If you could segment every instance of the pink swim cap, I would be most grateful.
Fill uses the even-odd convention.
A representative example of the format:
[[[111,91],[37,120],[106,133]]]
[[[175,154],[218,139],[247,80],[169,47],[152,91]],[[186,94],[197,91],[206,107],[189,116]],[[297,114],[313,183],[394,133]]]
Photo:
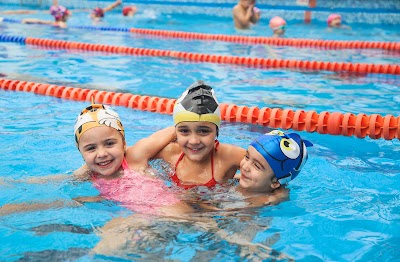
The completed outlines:
[[[272,30],[276,30],[281,29],[286,25],[286,21],[282,18],[278,16],[276,16],[272,18],[269,22],[269,26]]]
[[[332,14],[328,16],[327,21],[328,26],[333,20],[338,18],[341,19],[341,15],[337,14]]]
[[[69,12],[67,8],[63,6],[57,5],[59,6],[51,6],[50,8],[50,12],[52,16],[54,16],[56,20],[62,19],[64,16],[69,15]]]

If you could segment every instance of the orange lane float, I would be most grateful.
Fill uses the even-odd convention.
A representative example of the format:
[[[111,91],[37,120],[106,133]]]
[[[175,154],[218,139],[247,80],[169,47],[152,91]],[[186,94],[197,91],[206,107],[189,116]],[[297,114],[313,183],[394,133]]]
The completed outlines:
[[[149,56],[154,56],[169,57],[197,62],[217,63],[232,64],[257,68],[284,68],[319,71],[318,70],[338,72],[346,72],[364,74],[372,73],[375,74],[385,74],[400,75],[400,65],[390,64],[361,64],[315,61],[290,60],[248,57],[227,56],[184,52],[168,50],[160,50],[106,45],[100,44],[94,44],[71,42],[60,40],[41,39],[37,38],[27,37],[25,41],[26,44],[42,46],[50,48],[55,48],[76,49],[81,50],[114,53],[126,55]]]
[[[244,44],[258,44],[282,46],[288,46],[312,48],[331,49],[380,49],[394,51],[400,51],[400,42],[384,42],[362,41],[350,41],[330,40],[308,39],[278,38],[251,36],[212,34],[188,32],[164,30],[136,28],[129,29],[131,33],[148,35],[152,35],[160,37],[177,38],[189,40],[198,40],[217,41],[230,42]]]
[[[392,115],[382,116],[378,114],[367,115],[362,113],[356,116],[352,113],[329,112],[325,111],[318,113],[312,110],[307,112],[303,110],[294,111],[290,109],[272,108],[264,108],[241,106],[230,104],[221,103],[220,107],[222,120],[229,122],[238,122],[268,126],[273,128],[290,129],[301,131],[316,132],[323,134],[350,136],[355,136],[358,138],[364,138],[368,136],[372,139],[377,139],[384,138],[385,140],[400,139],[400,116],[396,117]],[[61,86],[0,78],[0,89],[11,91],[20,91],[78,101],[90,101],[92,96],[99,103],[108,104],[164,114],[172,114],[176,99],[172,99],[113,92]]]

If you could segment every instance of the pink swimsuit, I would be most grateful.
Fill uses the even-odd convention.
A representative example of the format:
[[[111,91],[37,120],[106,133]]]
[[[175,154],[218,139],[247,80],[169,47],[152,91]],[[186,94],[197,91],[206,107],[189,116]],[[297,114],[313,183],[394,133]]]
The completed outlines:
[[[178,203],[180,200],[175,195],[170,188],[167,187],[162,180],[155,178],[142,175],[129,169],[126,159],[124,159],[122,165],[123,169],[123,173],[120,177],[112,179],[99,178],[95,175],[92,176],[93,185],[99,190],[102,197],[108,200],[119,202],[125,207],[135,212],[150,214],[157,214],[160,208]]]

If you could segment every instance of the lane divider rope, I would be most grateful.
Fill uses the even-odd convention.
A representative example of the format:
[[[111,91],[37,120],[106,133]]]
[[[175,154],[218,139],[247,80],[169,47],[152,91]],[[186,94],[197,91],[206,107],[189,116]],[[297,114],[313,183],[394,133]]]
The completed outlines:
[[[339,72],[348,72],[360,74],[369,74],[367,73],[400,75],[400,65],[390,64],[375,64],[355,63],[333,62],[298,60],[272,59],[267,58],[247,57],[232,56],[205,54],[178,51],[128,47],[124,46],[115,46],[109,45],[67,41],[27,37],[4,35],[0,34],[0,42],[9,42],[24,43],[30,45],[40,46],[58,49],[75,49],[96,52],[102,52],[115,53],[125,55],[147,56],[160,57],[167,57],[186,60],[188,61],[238,65],[256,68],[286,68],[318,71],[316,70]]]
[[[291,46],[301,48],[339,49],[379,49],[391,51],[400,51],[400,42],[370,41],[355,41],[331,40],[309,39],[281,38],[276,38],[257,36],[227,35],[225,34],[214,34],[190,32],[165,30],[138,28],[127,28],[99,26],[76,26],[70,25],[69,28],[83,29],[88,30],[111,31],[128,32],[145,35],[151,35],[159,37],[176,38],[180,39],[193,40],[214,41],[218,41],[252,45],[255,44],[259,44],[279,46]],[[18,20],[6,18],[3,18],[2,22],[13,23],[21,23],[23,20]]]
[[[368,136],[372,139],[377,139],[382,138],[386,140],[391,140],[395,138],[400,139],[400,116],[394,116],[390,114],[383,116],[377,114],[367,115],[363,113],[356,115],[352,113],[329,112],[325,111],[318,113],[312,110],[310,111],[275,108],[259,108],[255,106],[241,106],[230,104],[220,103],[222,120],[229,122],[238,122],[264,126],[268,126],[272,128],[291,129],[300,131],[315,132],[323,134],[350,136],[355,136],[358,138],[364,138]],[[152,112],[171,115],[176,99],[136,95],[128,93],[120,93],[54,85],[7,79],[0,78],[0,89],[11,91],[20,91],[78,101],[90,101],[92,96],[99,103],[121,106]]]

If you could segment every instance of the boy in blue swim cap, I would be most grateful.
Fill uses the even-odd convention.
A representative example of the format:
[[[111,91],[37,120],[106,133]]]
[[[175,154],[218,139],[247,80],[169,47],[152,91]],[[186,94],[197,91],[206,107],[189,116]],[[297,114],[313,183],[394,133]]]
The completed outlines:
[[[245,158],[241,161],[240,166],[241,175],[239,184],[241,189],[247,191],[265,193],[270,193],[278,189],[287,184],[296,177],[297,177],[306,162],[308,158],[307,151],[307,147],[314,146],[311,142],[304,140],[296,133],[285,133],[275,130],[263,135],[252,141],[246,152]]]

